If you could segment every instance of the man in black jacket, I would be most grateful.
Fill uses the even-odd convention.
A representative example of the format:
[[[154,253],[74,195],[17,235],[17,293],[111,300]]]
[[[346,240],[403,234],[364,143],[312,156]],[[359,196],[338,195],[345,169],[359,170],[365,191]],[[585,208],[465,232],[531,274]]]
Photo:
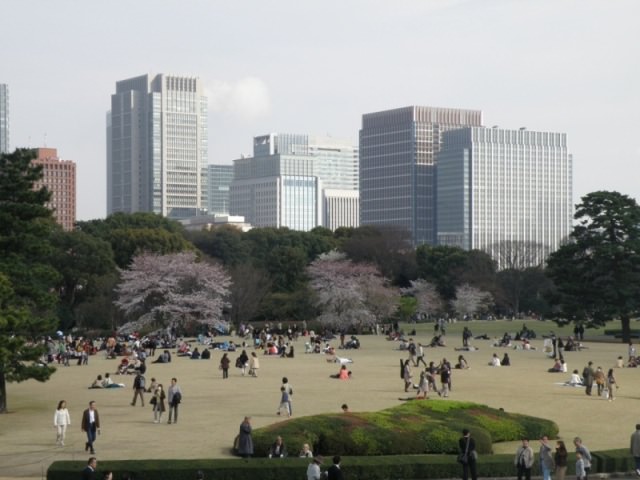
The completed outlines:
[[[341,460],[341,456],[337,455],[333,457],[333,465],[328,468],[327,473],[327,480],[344,480],[344,477],[339,465]]]

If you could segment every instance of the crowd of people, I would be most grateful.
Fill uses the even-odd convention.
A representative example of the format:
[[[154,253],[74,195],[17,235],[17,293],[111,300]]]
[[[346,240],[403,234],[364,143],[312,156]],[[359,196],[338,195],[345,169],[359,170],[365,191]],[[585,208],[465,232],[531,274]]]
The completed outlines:
[[[198,338],[196,346],[189,342],[168,336],[163,339],[118,339],[114,336],[104,340],[92,341],[88,339],[63,337],[53,341],[57,351],[62,351],[59,343],[64,342],[64,351],[80,351],[79,365],[88,363],[81,353],[86,352],[87,358],[104,350],[108,358],[120,357],[116,370],[97,377],[89,388],[123,388],[126,384],[113,382],[111,375],[132,375],[133,396],[131,406],[144,405],[145,395],[149,394],[149,403],[152,407],[153,423],[178,423],[178,407],[182,399],[182,392],[175,377],[167,389],[153,377],[150,383],[145,379],[148,358],[154,357],[158,348],[161,352],[153,363],[168,364],[172,362],[172,349],[178,350],[173,355],[193,359],[207,359],[214,350],[221,350],[219,368],[223,379],[228,379],[232,360],[242,376],[259,377],[261,355],[275,355],[286,358],[294,358],[294,341],[302,332],[311,353],[324,354],[329,362],[341,364],[337,374],[330,376],[344,380],[352,379],[352,373],[346,366],[354,360],[337,355],[338,349],[360,349],[360,340],[355,336],[348,336],[340,332],[334,335],[321,334],[289,328],[281,332],[244,327],[241,341],[236,344],[232,341],[219,342],[217,338],[209,335]],[[452,373],[454,369],[466,370],[472,367],[464,355],[459,355],[454,367],[445,357],[438,361],[427,361],[426,348],[445,344],[446,325],[437,323],[433,342],[423,344],[399,333],[389,334],[389,338],[398,341],[398,349],[407,353],[409,357],[401,361],[401,375],[406,393],[416,391],[415,399],[428,399],[431,392],[447,399],[452,390]],[[591,395],[595,383],[599,397],[605,392],[609,401],[615,400],[614,391],[619,387],[612,368],[606,371],[589,363],[580,376],[575,369],[568,383],[585,387],[587,395]],[[87,435],[86,450],[94,454],[100,423],[96,402],[92,402],[82,415],[82,429]],[[467,431],[460,440],[461,454],[465,454],[464,477],[476,478],[475,465],[477,457],[473,440]],[[529,339],[535,337],[535,333],[525,327],[513,336],[507,333],[493,345],[501,347],[528,349]],[[59,404],[54,417],[57,445],[64,446],[66,431],[71,422],[66,403],[63,399]],[[515,462],[519,480],[523,477],[529,480],[533,456],[529,454],[528,440],[523,440]],[[287,379],[283,377],[276,413],[280,416],[291,417],[293,389]],[[237,452],[246,459],[253,454],[250,416],[241,424]],[[567,373],[567,364],[561,352],[567,352],[570,336],[564,344],[560,338],[554,340],[554,364],[550,372]],[[324,462],[321,456],[314,456],[310,445],[302,445],[298,455],[311,459],[307,478],[314,478]],[[282,437],[276,437],[268,453],[269,458],[284,458],[291,455]],[[564,443],[557,442],[555,454],[547,455],[548,440],[541,439],[540,458],[546,462],[550,455],[556,472],[562,461],[557,452]],[[492,353],[489,366],[507,366],[511,364],[509,353]],[[463,331],[463,348],[471,351],[473,339],[487,336],[474,337],[470,329],[466,326]],[[45,360],[64,363],[66,354],[58,353]],[[579,455],[588,477],[588,451]],[[629,367],[635,357],[635,348],[629,344]],[[348,406],[344,403],[342,411],[349,412]],[[230,354],[236,351],[240,353],[233,359]],[[546,467],[541,463],[543,475]],[[563,480],[557,472],[558,480]]]

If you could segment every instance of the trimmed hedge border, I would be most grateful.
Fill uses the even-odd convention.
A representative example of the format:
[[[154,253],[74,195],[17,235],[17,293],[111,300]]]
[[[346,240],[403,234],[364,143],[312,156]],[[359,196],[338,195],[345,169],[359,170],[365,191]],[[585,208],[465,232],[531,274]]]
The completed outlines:
[[[298,480],[304,477],[309,460],[297,458],[275,459],[256,458],[245,461],[240,459],[184,460],[143,460],[99,461],[98,473],[110,470],[114,472],[114,479],[118,480],[124,472],[133,474],[133,480],[194,480],[196,471],[203,470],[206,479],[227,480]],[[461,476],[461,466],[457,463],[455,455],[396,455],[388,456],[343,457],[341,467],[347,479],[354,480],[385,480],[396,479],[419,480],[457,478]],[[623,472],[634,472],[629,475],[636,476],[634,462],[627,448],[600,452],[592,452],[592,474]],[[515,454],[481,455],[478,461],[478,473],[480,477],[491,478],[514,477],[516,472],[513,462]],[[47,472],[47,480],[67,480],[71,478],[78,478],[86,463],[81,461],[59,461],[51,464]],[[572,452],[569,456],[568,477],[575,476],[575,456]],[[538,462],[535,461],[532,475],[540,475]],[[326,456],[323,471],[331,464],[331,459]]]

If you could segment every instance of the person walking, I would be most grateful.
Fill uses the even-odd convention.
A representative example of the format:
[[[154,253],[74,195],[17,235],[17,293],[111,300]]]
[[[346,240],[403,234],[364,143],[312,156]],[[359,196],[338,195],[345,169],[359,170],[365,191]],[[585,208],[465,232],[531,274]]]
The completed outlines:
[[[259,359],[258,358],[256,352],[252,352],[251,354],[249,368],[249,375],[256,377],[258,376],[258,371],[260,367]]]
[[[163,384],[158,384],[151,401],[153,405],[154,421],[155,424],[161,423],[162,414],[166,411],[166,407],[165,403],[166,395],[163,388]]]
[[[602,396],[606,385],[606,378],[603,370],[601,366],[598,366],[594,373],[594,380],[596,384],[597,388],[597,394],[598,396]]]
[[[171,379],[171,384],[168,390],[168,397],[169,413],[168,424],[177,423],[178,421],[178,409],[182,399],[182,392],[181,387],[177,384],[177,380],[175,377]],[[173,422],[172,419],[172,413],[173,415]]]
[[[531,471],[534,461],[534,454],[533,450],[529,445],[529,439],[523,438],[521,447],[520,445],[516,452],[514,463],[517,469],[517,480],[531,480]]]
[[[253,455],[254,451],[252,436],[252,429],[250,421],[252,417],[245,416],[243,421],[240,426],[239,431],[238,448],[238,452],[243,458],[247,459]]]
[[[138,372],[135,377],[133,383],[134,396],[131,403],[132,406],[135,406],[138,396],[140,397],[141,405],[144,408],[144,396],[143,396],[145,389],[146,383],[146,379],[142,373]]]
[[[585,388],[585,394],[591,396],[592,394],[592,390],[595,374],[594,370],[592,366],[593,362],[589,361],[587,365],[584,368],[582,373],[583,381]]]
[[[66,400],[61,400],[58,404],[57,408],[54,414],[54,426],[56,429],[57,434],[56,439],[56,445],[60,446],[64,446],[64,441],[65,439],[67,426],[71,425],[70,417],[69,413],[66,407]]]
[[[100,432],[100,419],[98,410],[96,408],[96,402],[92,400],[89,403],[89,407],[83,412],[81,424],[81,430],[87,434],[87,441],[85,445],[85,451],[90,451],[91,454],[95,454],[94,442],[96,441],[97,436]]]
[[[568,462],[568,453],[564,441],[558,440],[556,444],[556,450],[554,454],[555,470],[556,480],[565,480],[565,476],[567,468]]]
[[[410,359],[406,359],[404,362],[403,369],[404,391],[408,392],[409,387],[412,387],[412,375],[411,368],[409,364],[410,363]]]
[[[554,462],[552,454],[552,448],[549,443],[548,436],[543,436],[540,441],[541,442],[539,454],[540,466],[543,477],[543,480],[551,480],[551,473],[554,468]]]
[[[581,437],[575,437],[573,442],[576,449],[576,453],[580,453],[584,462],[585,475],[583,480],[587,480],[591,469],[591,464],[592,458],[589,450],[583,443]]]
[[[291,385],[290,385],[287,377],[283,377],[282,380],[282,385],[280,386],[284,387],[289,396],[288,400],[289,414],[291,415],[293,414],[292,407],[292,401],[293,389]]]
[[[307,472],[307,480],[320,480],[322,476],[320,466],[323,462],[323,457],[319,455],[314,457],[312,462],[308,465]]]
[[[280,390],[281,390],[281,397],[279,406],[277,411],[277,415],[280,416],[282,411],[286,413],[287,417],[290,417],[291,415],[289,408],[289,394],[284,386],[282,386]]]
[[[424,347],[422,343],[418,343],[417,350],[417,365],[415,366],[419,366],[421,361],[426,368],[427,364],[424,358],[425,356]]]
[[[640,423],[636,424],[636,428],[635,432],[631,435],[630,444],[630,452],[634,459],[635,465],[635,471],[638,476],[640,476]]]
[[[463,469],[463,480],[469,480],[469,473],[471,476],[471,480],[477,480],[477,455],[474,438],[472,438],[469,430],[465,428],[462,432],[463,436],[459,440],[459,445],[460,459]]]
[[[230,359],[228,358],[228,354],[225,352],[222,357],[220,361],[220,370],[222,370],[223,378],[224,379],[228,379],[228,372],[230,364]]]
[[[576,474],[576,480],[585,480],[586,478],[586,473],[584,464],[584,460],[581,454],[580,453],[576,453],[576,468],[575,466]]]
[[[611,401],[615,400],[614,394],[614,390],[618,389],[620,387],[619,386],[616,380],[613,369],[609,369],[607,375],[608,396],[608,400]]]

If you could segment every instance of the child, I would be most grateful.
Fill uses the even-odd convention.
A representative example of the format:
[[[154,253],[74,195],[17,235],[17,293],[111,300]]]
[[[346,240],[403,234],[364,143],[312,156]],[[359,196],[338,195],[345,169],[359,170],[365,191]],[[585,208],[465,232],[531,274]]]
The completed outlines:
[[[416,399],[417,398],[422,399],[426,399],[428,398],[427,393],[428,395],[429,386],[429,382],[427,376],[427,372],[423,371],[422,371],[420,375],[419,388]]]
[[[291,415],[289,407],[289,393],[285,387],[285,386],[280,387],[281,393],[281,399],[279,407],[277,413],[277,415],[281,415],[281,410],[282,412],[283,408],[289,418]]]
[[[585,468],[584,461],[582,457],[582,453],[576,452],[576,480],[584,480],[586,477],[586,473]]]

